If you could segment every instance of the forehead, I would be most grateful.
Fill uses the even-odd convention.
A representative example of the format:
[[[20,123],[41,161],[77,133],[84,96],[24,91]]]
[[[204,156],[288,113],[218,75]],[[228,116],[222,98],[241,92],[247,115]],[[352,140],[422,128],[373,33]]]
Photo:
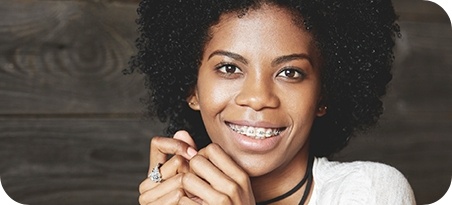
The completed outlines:
[[[255,52],[262,53],[264,50],[267,54],[278,55],[285,55],[289,53],[303,53],[312,54],[316,50],[314,46],[312,35],[304,27],[297,23],[302,21],[300,18],[296,19],[296,15],[287,9],[270,5],[262,5],[261,7],[249,10],[243,15],[237,15],[240,13],[234,12],[226,13],[221,16],[219,22],[210,28],[210,39],[205,45],[205,54],[217,49],[225,49],[234,51]]]

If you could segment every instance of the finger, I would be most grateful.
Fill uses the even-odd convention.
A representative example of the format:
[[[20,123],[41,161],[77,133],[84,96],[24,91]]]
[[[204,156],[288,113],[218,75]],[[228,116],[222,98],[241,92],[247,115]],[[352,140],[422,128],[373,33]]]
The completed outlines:
[[[184,130],[179,130],[181,131],[177,131],[174,135],[173,138],[176,139],[180,140],[185,142],[191,146],[196,150],[197,150],[197,147],[193,139],[189,134],[188,132]]]
[[[242,200],[243,196],[249,196],[253,195],[252,190],[251,183],[248,174],[234,161],[232,159],[219,145],[215,144],[211,144],[198,152],[200,153],[196,156],[202,156],[212,164],[219,172],[214,171],[209,165],[201,164],[203,165],[192,165],[193,158],[190,162],[190,166],[192,170],[196,170],[195,173],[207,178],[205,179],[216,189],[221,190],[222,193],[226,194],[236,203]],[[228,177],[221,177],[222,174]],[[252,201],[252,196],[248,198]]]
[[[186,173],[190,170],[188,162],[186,159],[179,155],[174,155],[174,156],[159,168],[162,178],[163,182],[164,181],[180,173]],[[140,193],[142,193],[160,184],[153,181],[149,179],[145,179],[140,185],[139,189]]]
[[[181,205],[197,205],[202,204],[202,201],[197,201],[185,196],[181,198],[178,204]]]
[[[214,189],[226,195],[233,201],[237,202],[241,200],[240,195],[242,191],[241,185],[234,181],[231,177],[226,175],[225,173],[220,170],[213,164],[207,159],[203,156],[197,155],[190,160],[190,167],[194,173],[211,185],[213,189]]]
[[[194,195],[202,199],[203,203],[212,204],[230,204],[232,203],[228,196],[224,194],[213,188],[205,181],[194,174],[190,173],[186,173],[182,179],[182,185],[185,190],[189,193]]]
[[[146,193],[141,195],[140,196],[139,200],[140,204],[153,205],[159,205],[163,204],[167,205],[177,205],[179,202],[181,198],[185,196],[185,194],[184,190],[179,188],[180,189],[173,190],[166,194],[158,198],[156,198],[156,197]]]
[[[199,155],[203,156],[207,159],[220,170],[226,175],[232,178],[236,182],[240,184],[249,184],[249,177],[247,173],[239,166],[237,164],[221,147],[217,144],[212,143],[203,149],[199,151]]]
[[[141,194],[139,199],[140,203],[143,202],[147,202],[143,204],[145,204],[158,199],[161,198],[169,193],[173,192],[175,190],[181,189],[182,185],[182,181],[184,174],[179,174],[163,182],[158,184],[156,187],[156,183],[152,182],[153,181],[147,180],[143,181],[140,185],[140,194]],[[147,188],[147,186],[151,186],[153,188]]]
[[[153,168],[157,166],[160,162],[162,164],[167,161],[168,155],[178,155],[182,156],[187,159],[191,159],[194,156],[193,153],[188,153],[187,151],[190,145],[183,141],[176,139],[169,138],[165,137],[160,137],[156,136],[151,139],[150,148],[150,164],[149,168],[148,173],[149,174]]]

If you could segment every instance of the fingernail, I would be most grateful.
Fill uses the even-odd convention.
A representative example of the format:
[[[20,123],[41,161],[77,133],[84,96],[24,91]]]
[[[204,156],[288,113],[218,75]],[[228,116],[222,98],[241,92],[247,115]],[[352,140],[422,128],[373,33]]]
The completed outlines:
[[[197,152],[194,148],[190,147],[187,149],[187,154],[191,157],[195,156],[197,153]]]

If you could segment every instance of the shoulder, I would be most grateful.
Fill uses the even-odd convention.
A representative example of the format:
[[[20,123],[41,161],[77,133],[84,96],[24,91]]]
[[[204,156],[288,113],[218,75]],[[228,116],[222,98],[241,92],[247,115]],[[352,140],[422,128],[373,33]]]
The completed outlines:
[[[406,182],[406,180],[402,173],[401,173],[395,168],[388,165],[376,162],[364,161],[344,162],[330,161],[325,158],[317,158],[314,165],[314,169],[320,173],[318,174],[322,174],[322,178],[331,180],[335,179],[340,178],[348,182],[352,182],[357,181],[364,182],[364,180],[376,180],[381,181],[381,183],[387,182],[392,183],[402,183]]]
[[[363,161],[349,162],[337,162],[329,161],[325,158],[317,158],[314,163],[313,170],[315,184],[314,188],[316,192],[321,192],[322,195],[331,196],[333,201],[342,202],[346,204],[415,204],[413,192],[408,182],[401,172],[390,166],[380,163]]]

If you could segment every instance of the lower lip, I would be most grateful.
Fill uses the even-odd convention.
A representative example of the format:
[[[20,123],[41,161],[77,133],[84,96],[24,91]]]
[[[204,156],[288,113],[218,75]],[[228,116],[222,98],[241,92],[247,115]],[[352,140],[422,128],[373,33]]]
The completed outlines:
[[[282,138],[282,137],[287,129],[283,131],[278,135],[267,138],[261,139],[257,139],[243,135],[233,131],[233,130],[229,128],[232,134],[232,137],[239,148],[240,149],[246,152],[260,153],[267,152],[273,149],[278,145]]]

